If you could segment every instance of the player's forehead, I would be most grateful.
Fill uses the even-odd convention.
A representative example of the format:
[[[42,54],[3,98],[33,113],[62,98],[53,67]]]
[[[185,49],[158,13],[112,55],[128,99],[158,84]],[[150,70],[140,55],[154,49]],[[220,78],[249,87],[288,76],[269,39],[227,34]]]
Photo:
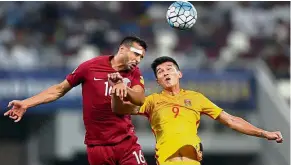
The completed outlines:
[[[144,50],[144,49],[139,43],[135,42],[134,41],[131,45],[137,49]]]
[[[175,67],[175,66],[173,62],[167,61],[169,62],[165,62],[157,66],[156,70],[159,71],[157,70],[163,69],[169,67]]]
[[[133,42],[131,45],[131,46],[133,49],[134,47],[133,52],[134,50],[141,53],[138,54],[142,53],[140,54],[144,56],[145,54],[145,49],[140,45],[136,42]]]

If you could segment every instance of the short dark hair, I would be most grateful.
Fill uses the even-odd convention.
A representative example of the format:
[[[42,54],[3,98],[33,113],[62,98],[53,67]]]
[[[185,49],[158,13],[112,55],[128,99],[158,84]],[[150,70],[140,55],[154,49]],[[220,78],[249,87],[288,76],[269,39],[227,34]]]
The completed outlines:
[[[156,70],[158,65],[162,64],[166,62],[171,62],[176,66],[179,71],[180,69],[178,64],[173,58],[166,56],[161,56],[163,57],[159,57],[154,60],[151,65],[151,67],[155,75],[156,78],[157,76],[157,72]]]
[[[146,42],[138,37],[134,36],[128,36],[126,37],[121,41],[120,46],[123,45],[128,45],[128,46],[134,43],[135,42],[139,44],[141,46],[146,50],[147,50],[147,46]]]

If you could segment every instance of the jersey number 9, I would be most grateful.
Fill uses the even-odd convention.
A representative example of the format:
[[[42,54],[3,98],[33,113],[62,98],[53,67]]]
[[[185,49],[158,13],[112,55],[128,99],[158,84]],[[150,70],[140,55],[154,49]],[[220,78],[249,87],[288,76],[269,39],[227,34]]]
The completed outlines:
[[[172,111],[175,115],[174,116],[175,119],[179,114],[179,110],[180,111],[179,107],[173,107],[172,110]]]

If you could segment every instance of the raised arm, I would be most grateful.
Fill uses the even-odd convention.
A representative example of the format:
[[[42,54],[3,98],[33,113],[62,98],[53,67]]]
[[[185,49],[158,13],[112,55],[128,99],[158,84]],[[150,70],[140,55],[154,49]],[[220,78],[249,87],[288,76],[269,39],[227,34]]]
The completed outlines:
[[[132,85],[131,87],[127,86],[127,82],[123,82],[123,78],[120,74],[120,73],[117,72],[115,73],[108,74],[108,80],[111,86],[113,86],[111,92],[112,95],[116,94],[117,97],[118,95],[121,99],[122,100],[128,101],[137,106],[139,106],[143,105],[145,98],[143,82],[142,76],[139,76],[140,74],[134,77],[133,81],[132,82],[131,81]]]
[[[215,119],[227,126],[239,132],[247,135],[259,137],[268,139],[269,140],[276,140],[277,143],[281,143],[283,142],[283,138],[281,132],[277,131],[276,132],[272,132],[266,131],[262,129],[256,127],[251,124],[243,119],[239,117],[231,115],[223,111],[222,111],[218,117]]]
[[[239,117],[234,116],[227,113],[217,106],[204,96],[205,95],[200,94],[199,100],[202,104],[202,113],[206,114],[211,117],[211,118],[219,121],[225,125],[239,132],[247,135],[265,138],[269,140],[275,140],[278,142],[276,143],[281,143],[283,140],[281,133],[282,132],[276,131],[278,132],[269,132],[254,126],[243,119]]]
[[[122,115],[130,114],[134,115],[138,114],[139,106],[137,106],[128,101],[124,101],[120,99],[120,97],[115,94],[114,94],[110,97],[112,97],[112,104],[111,104],[113,112],[117,114]]]
[[[115,95],[120,97],[122,101],[123,100],[128,101],[137,106],[139,106],[143,105],[145,98],[144,90],[140,85],[136,85],[131,88],[126,86],[124,83],[121,83],[114,85],[111,91],[112,94],[116,94]]]
[[[139,85],[137,85],[132,88],[127,87],[127,95],[126,100],[127,100],[134,104],[135,105],[142,106],[144,102],[145,98],[145,96],[144,89]]]
[[[111,98],[112,98],[112,109],[116,114],[120,114],[122,115],[126,114],[137,115],[142,115],[148,117],[150,117],[151,113],[155,106],[154,105],[154,96],[152,95],[147,96],[142,106],[137,106],[127,101],[121,100],[120,97],[115,94],[113,94]]]
[[[67,75],[66,79],[62,82],[58,84],[52,86],[38,94],[34,96],[24,100],[14,100],[10,102],[9,101],[8,107],[13,107],[5,113],[4,116],[8,116],[16,122],[20,121],[27,109],[38,105],[48,103],[56,100],[60,98],[66,94],[69,90],[76,86],[85,81],[85,79],[87,72],[88,68],[87,66],[90,62],[90,60],[81,64],[71,73]]]
[[[64,81],[58,84],[52,86],[38,94],[34,96],[24,100],[22,102],[29,108],[42,104],[48,103],[56,100],[60,98],[66,94],[72,88],[70,84],[69,84],[67,80],[64,80]]]
[[[28,98],[24,100],[14,100],[10,102],[9,101],[8,107],[12,107],[11,106],[13,107],[5,113],[4,112],[4,116],[8,116],[16,122],[20,121],[23,115],[26,111],[29,108],[42,104],[48,103],[56,100],[60,98],[66,94],[72,87],[71,86],[66,79],[64,81],[58,84],[52,86],[38,94],[32,97]]]

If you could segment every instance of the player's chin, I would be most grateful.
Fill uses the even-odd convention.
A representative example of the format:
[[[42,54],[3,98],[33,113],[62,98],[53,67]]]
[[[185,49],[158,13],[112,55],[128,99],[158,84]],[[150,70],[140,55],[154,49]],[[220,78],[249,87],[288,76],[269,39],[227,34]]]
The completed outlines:
[[[132,70],[131,66],[126,66],[127,67],[123,70],[129,71]]]
[[[164,85],[162,87],[165,89],[169,89],[175,86],[171,83],[164,83]]]
[[[136,67],[133,65],[129,65],[128,68],[128,70],[132,70]]]

